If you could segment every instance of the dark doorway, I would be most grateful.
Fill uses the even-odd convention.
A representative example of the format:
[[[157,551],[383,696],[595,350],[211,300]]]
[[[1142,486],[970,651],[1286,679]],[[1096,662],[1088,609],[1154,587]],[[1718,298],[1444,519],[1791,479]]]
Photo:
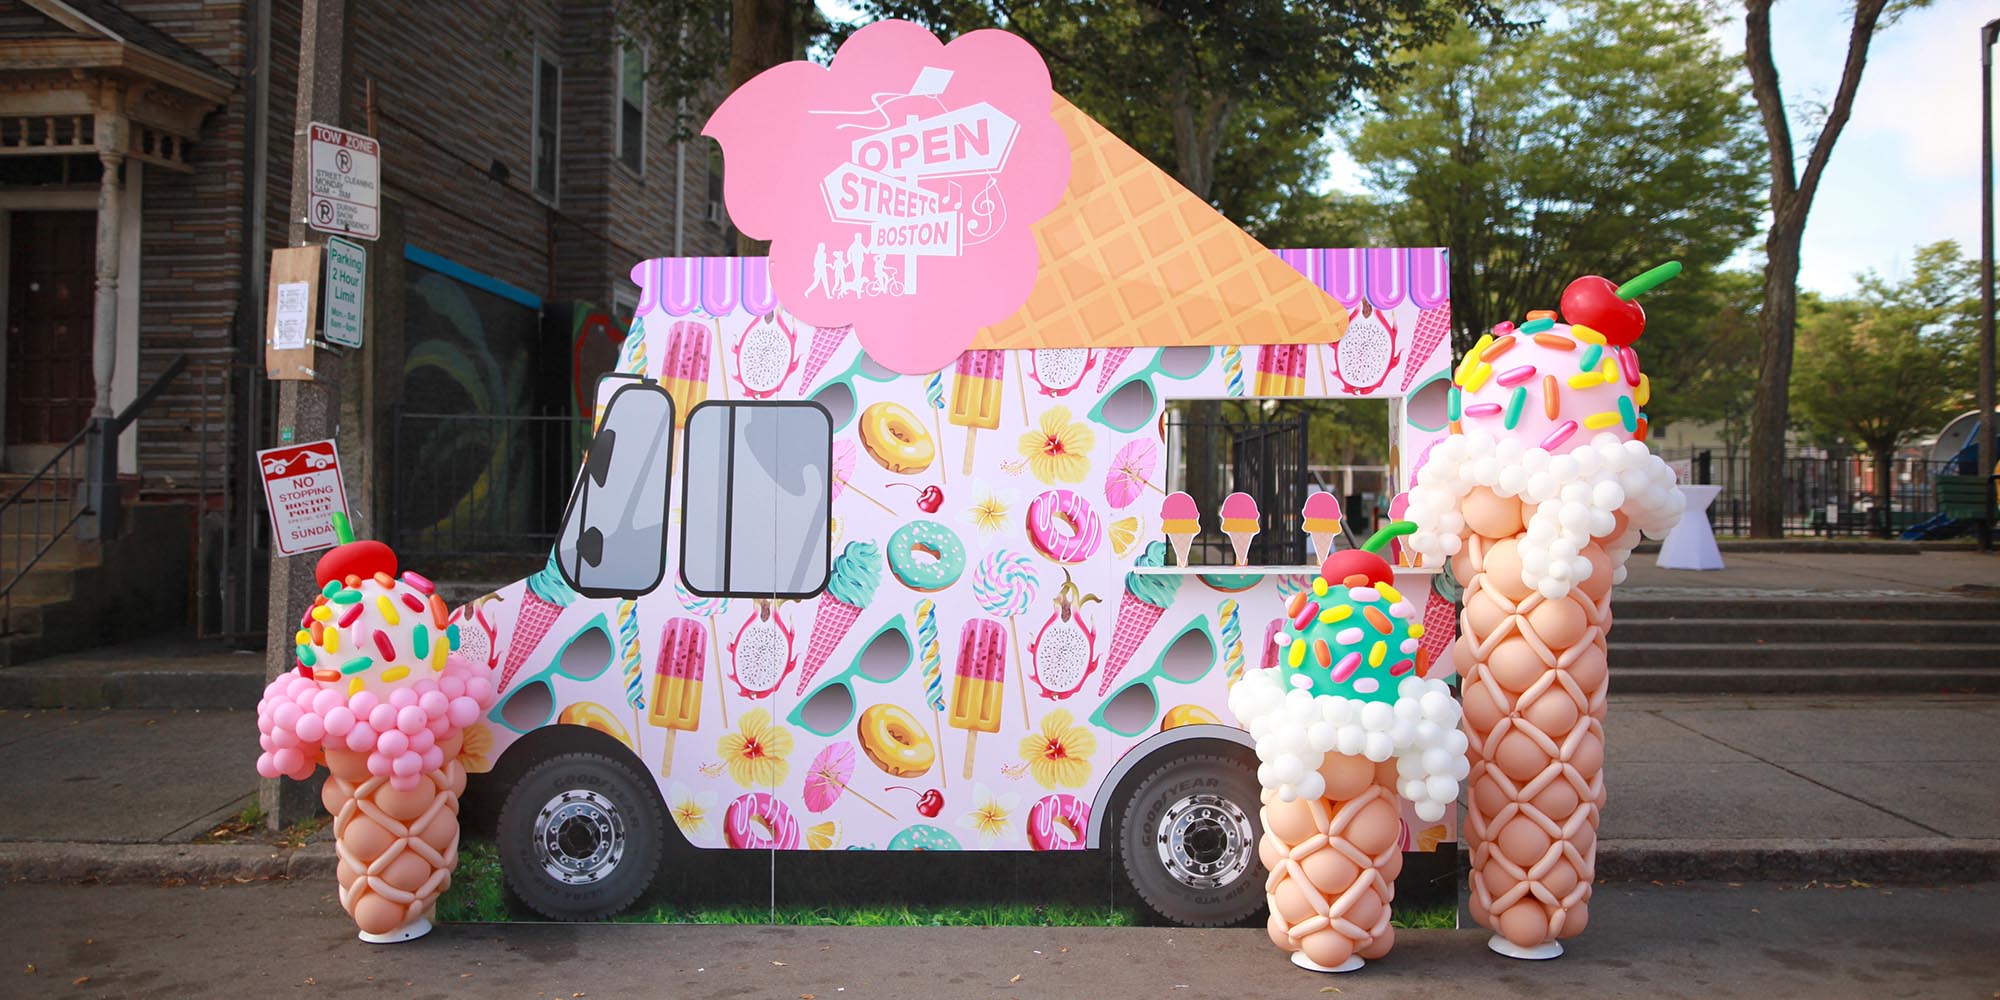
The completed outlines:
[[[18,211],[11,215],[7,294],[6,399],[5,442],[10,449],[65,443],[86,425],[94,404],[93,333],[95,214],[87,211]]]

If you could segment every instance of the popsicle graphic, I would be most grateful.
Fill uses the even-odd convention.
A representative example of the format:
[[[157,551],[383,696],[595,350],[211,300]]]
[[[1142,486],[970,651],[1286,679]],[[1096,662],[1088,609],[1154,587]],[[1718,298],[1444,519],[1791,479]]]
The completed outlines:
[[[660,770],[662,777],[670,776],[673,763],[676,732],[697,730],[699,724],[706,660],[706,646],[702,624],[693,618],[674,618],[663,627],[654,673],[654,685],[648,709],[648,722],[668,730]]]
[[[1237,492],[1226,496],[1221,509],[1223,532],[1228,536],[1233,547],[1237,566],[1248,565],[1249,546],[1260,528],[1260,515],[1255,499],[1247,493]]]
[[[1304,532],[1308,535],[1314,550],[1314,563],[1322,562],[1331,554],[1334,540],[1341,530],[1341,512],[1339,502],[1331,493],[1315,492],[1308,496],[1302,511]]]
[[[968,428],[962,472],[967,475],[972,474],[977,429],[998,429],[1003,397],[1005,365],[1005,353],[1000,350],[968,350],[960,355],[955,368],[948,420],[952,425]]]
[[[969,780],[974,776],[977,733],[996,733],[999,729],[1003,705],[1007,647],[1005,627],[999,621],[989,618],[972,618],[962,629],[949,710],[949,726],[968,731],[963,776]]]
[[[1302,344],[1287,345],[1265,345],[1260,347],[1253,393],[1258,396],[1303,396],[1305,391],[1306,346]]]
[[[1164,498],[1161,509],[1162,529],[1172,544],[1178,567],[1188,566],[1188,555],[1193,539],[1200,531],[1199,512],[1191,495],[1185,492],[1175,492]]]
[[[695,406],[706,400],[711,369],[711,331],[705,324],[683,321],[670,325],[660,378],[661,382],[674,402],[676,429],[684,427],[689,413]]]

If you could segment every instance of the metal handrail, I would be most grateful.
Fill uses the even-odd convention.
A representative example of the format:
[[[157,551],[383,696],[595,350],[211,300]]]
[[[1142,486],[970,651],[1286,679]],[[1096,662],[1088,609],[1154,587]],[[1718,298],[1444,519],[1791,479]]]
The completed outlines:
[[[18,506],[29,492],[57,479],[49,474],[66,461],[67,474],[59,478],[69,484],[67,499],[71,501],[67,516],[44,537],[39,510],[29,539],[36,551],[18,566],[0,566],[9,576],[0,582],[0,635],[12,630],[12,592],[85,515],[114,513],[99,509],[92,499],[102,497],[116,507],[115,454],[118,439],[137,417],[155,402],[167,386],[189,366],[188,356],[182,353],[129,404],[114,417],[92,419],[31,476],[0,502],[0,524],[8,511]],[[75,474],[76,449],[87,442],[92,442],[83,477]],[[77,484],[80,479],[86,484],[80,491]],[[99,482],[108,476],[111,482]]]

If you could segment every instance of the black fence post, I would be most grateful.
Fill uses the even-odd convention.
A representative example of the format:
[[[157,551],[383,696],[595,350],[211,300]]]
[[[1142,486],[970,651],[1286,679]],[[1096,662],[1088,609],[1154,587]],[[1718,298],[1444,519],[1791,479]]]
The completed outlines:
[[[1712,452],[1705,450],[1696,455],[1695,472],[1695,482],[1699,485],[1712,485]]]

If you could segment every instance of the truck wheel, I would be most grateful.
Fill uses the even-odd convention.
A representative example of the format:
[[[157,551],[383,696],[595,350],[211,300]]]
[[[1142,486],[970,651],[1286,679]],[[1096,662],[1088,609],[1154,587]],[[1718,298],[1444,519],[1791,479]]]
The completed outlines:
[[[586,921],[606,918],[626,908],[650,887],[662,858],[665,816],[656,793],[624,763],[599,754],[580,752],[557,755],[532,766],[515,784],[501,809],[496,837],[505,880],[518,897],[534,911],[553,920]]]
[[[1259,787],[1251,770],[1231,759],[1211,754],[1193,754],[1164,763],[1138,783],[1120,815],[1118,834],[1119,852],[1127,879],[1137,896],[1161,919],[1191,928],[1240,924],[1265,904],[1265,871],[1256,849],[1261,832]]]

